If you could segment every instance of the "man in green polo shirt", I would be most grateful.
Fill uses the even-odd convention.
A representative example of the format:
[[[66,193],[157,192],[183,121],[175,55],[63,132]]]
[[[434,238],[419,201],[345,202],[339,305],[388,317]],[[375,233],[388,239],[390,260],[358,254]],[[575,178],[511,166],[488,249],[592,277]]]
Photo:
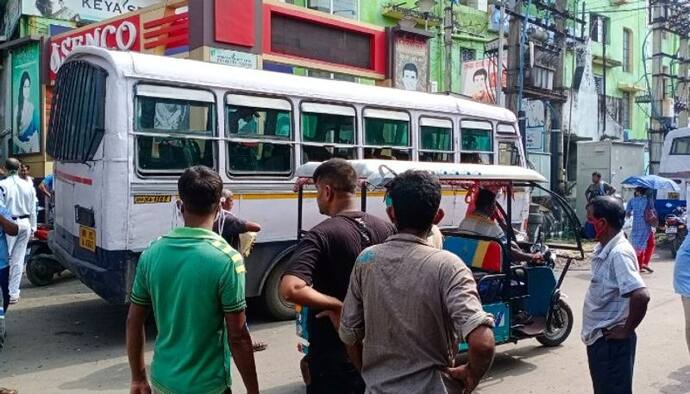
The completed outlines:
[[[154,241],[140,257],[131,294],[131,302],[127,323],[127,348],[132,376],[131,393],[152,393],[145,371],[144,350],[145,335],[144,326],[149,310],[153,310],[158,332],[151,369],[151,382],[154,393],[219,394],[229,392],[231,383],[230,356],[234,359],[248,393],[259,393],[251,338],[247,329],[245,314],[245,268],[241,255],[229,246],[224,239],[211,230],[219,208],[223,180],[212,170],[202,165],[186,169],[178,181],[178,190],[181,200],[179,206],[185,225]],[[228,340],[232,351],[230,355]]]

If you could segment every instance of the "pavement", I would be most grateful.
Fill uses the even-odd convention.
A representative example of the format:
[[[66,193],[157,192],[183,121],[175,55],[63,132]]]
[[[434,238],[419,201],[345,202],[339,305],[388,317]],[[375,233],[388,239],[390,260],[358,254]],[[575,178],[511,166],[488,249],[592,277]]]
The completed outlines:
[[[18,388],[20,393],[127,393],[129,386],[129,372],[125,349],[125,327],[126,307],[110,305],[99,299],[77,280],[68,275],[49,287],[35,288],[26,282],[20,303],[10,307],[7,316],[8,346],[0,356],[0,386]],[[589,281],[588,264],[580,263],[568,275],[563,286],[575,315],[575,326],[571,335],[561,347],[546,349],[533,340],[499,346],[493,367],[479,386],[478,393],[591,393],[591,388],[584,345],[579,338],[583,298]],[[673,263],[667,250],[660,249],[652,263],[655,273],[643,276],[653,296],[646,319],[638,330],[638,343],[635,382],[635,393],[690,393],[690,357],[684,341],[683,315],[680,299],[672,290],[672,275]],[[250,315],[250,328],[254,338],[268,343],[268,350],[255,354],[262,393],[275,394],[304,393],[299,368],[300,355],[296,350],[295,322],[271,322]],[[233,393],[244,393],[238,372],[233,370]],[[151,361],[154,332],[148,329],[147,362]]]

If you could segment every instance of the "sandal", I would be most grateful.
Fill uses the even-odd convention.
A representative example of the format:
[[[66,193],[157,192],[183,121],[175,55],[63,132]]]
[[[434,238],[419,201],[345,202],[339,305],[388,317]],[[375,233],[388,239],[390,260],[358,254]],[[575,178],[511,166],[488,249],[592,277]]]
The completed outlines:
[[[0,387],[0,394],[18,394],[18,391],[14,389],[7,389],[9,388]]]
[[[255,352],[259,352],[267,349],[268,345],[264,342],[256,342],[252,344],[254,353]],[[0,394],[5,394],[1,392],[0,392]]]

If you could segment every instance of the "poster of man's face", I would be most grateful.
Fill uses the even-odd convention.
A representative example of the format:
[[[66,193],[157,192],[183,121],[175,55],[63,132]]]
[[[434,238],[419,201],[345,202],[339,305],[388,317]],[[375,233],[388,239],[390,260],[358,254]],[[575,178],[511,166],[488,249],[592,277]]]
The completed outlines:
[[[463,62],[462,66],[463,94],[472,97],[474,100],[485,103],[495,103],[495,96],[497,69],[495,62],[488,59]],[[503,83],[504,89],[506,85],[505,71],[504,70]]]
[[[397,37],[395,41],[394,87],[414,91],[428,91],[428,66],[427,45],[426,41],[402,37]]]

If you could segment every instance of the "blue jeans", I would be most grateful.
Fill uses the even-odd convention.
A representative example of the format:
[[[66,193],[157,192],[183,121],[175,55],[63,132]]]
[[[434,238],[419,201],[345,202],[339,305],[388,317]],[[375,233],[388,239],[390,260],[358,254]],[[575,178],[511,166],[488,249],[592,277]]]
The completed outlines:
[[[636,347],[636,335],[633,333],[630,337],[620,340],[609,340],[602,337],[593,344],[587,347],[587,352],[590,372],[593,384],[594,394],[632,394],[633,373]]]

